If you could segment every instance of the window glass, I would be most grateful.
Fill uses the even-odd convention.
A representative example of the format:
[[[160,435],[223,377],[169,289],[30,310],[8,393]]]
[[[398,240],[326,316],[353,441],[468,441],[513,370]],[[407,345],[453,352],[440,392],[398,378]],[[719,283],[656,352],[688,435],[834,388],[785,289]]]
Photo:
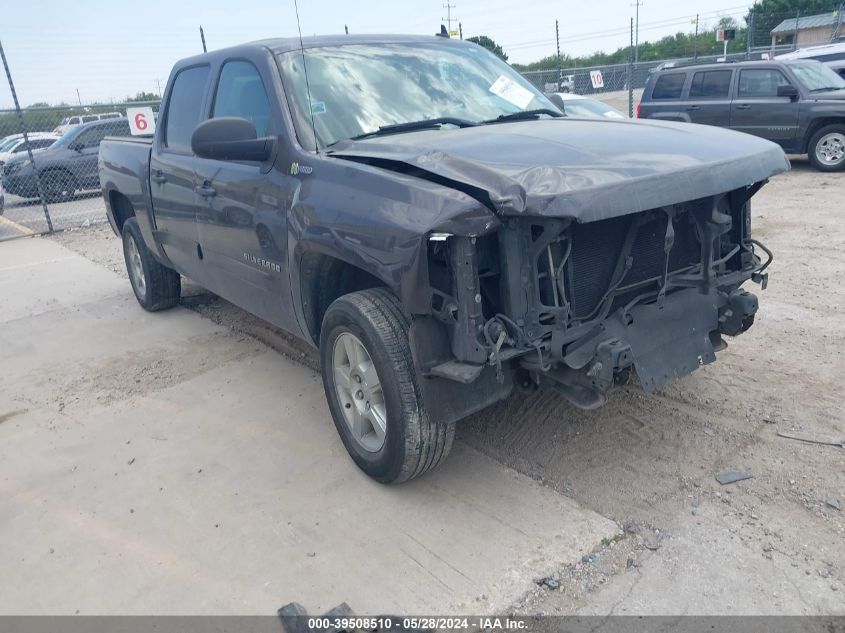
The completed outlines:
[[[689,93],[690,98],[725,98],[729,96],[731,78],[732,74],[732,70],[720,70],[712,71],[696,72],[693,77]]]
[[[181,152],[190,153],[190,140],[194,130],[201,118],[201,107],[209,72],[209,66],[199,66],[182,70],[177,76],[170,94],[164,141],[168,148]]]
[[[652,94],[652,99],[679,99],[681,96],[686,76],[683,72],[663,75],[659,77],[654,87]]]
[[[86,116],[82,116],[82,123],[86,123],[98,120],[98,117],[95,115],[90,115]]]
[[[789,85],[789,82],[779,70],[775,69],[743,69],[740,73],[738,95],[748,97],[773,97],[777,96],[777,88],[781,85]]]
[[[306,51],[308,86],[305,81],[306,66],[301,51],[282,53],[278,57],[298,136],[302,145],[313,148],[315,130],[318,144],[325,146],[363,134],[369,134],[385,126],[444,117],[476,122],[495,119],[500,115],[541,108],[554,111],[554,105],[513,68],[481,46],[445,46],[436,41],[415,43],[355,44],[310,48]]]
[[[33,149],[42,149],[48,147],[54,143],[56,139],[39,139],[31,142],[30,144]]]
[[[792,70],[799,80],[809,92],[817,91],[836,90],[845,88],[845,81],[839,76],[829,67],[817,62],[808,62],[806,63],[793,65]]]
[[[106,135],[105,127],[98,126],[84,130],[80,133],[74,142],[74,144],[83,148],[97,147],[102,140]]]
[[[265,136],[268,130],[270,117],[270,106],[264,85],[257,70],[251,63],[243,61],[233,61],[225,63],[221,72],[211,117],[240,117],[248,120],[255,126],[258,137]]]

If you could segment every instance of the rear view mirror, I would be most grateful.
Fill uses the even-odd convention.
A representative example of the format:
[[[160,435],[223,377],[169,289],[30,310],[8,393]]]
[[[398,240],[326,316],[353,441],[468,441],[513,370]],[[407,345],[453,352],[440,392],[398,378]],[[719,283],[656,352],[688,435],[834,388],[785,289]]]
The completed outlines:
[[[799,92],[795,86],[787,84],[778,86],[777,91],[777,97],[789,97],[791,100],[799,96]]]
[[[207,120],[199,124],[194,130],[191,140],[191,148],[198,157],[220,160],[242,161],[266,161],[272,156],[275,141],[273,137],[257,138],[257,133],[253,124],[244,118],[234,117],[220,117]]]

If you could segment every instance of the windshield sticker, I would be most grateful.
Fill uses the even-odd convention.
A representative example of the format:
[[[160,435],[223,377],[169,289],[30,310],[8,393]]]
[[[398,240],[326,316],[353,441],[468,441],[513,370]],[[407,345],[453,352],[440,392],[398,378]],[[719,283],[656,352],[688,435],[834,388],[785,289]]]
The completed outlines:
[[[326,111],[326,107],[325,102],[321,101],[316,102],[312,102],[311,107],[311,113],[315,115],[324,114]]]
[[[524,110],[535,96],[530,91],[518,84],[508,77],[502,75],[490,86],[489,91],[521,109]]]

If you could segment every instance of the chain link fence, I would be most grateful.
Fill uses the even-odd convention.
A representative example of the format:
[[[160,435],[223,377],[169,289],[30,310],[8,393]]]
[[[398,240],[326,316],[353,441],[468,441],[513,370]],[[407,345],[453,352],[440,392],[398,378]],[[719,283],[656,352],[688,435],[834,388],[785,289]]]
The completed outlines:
[[[118,104],[95,104],[84,106],[34,107],[17,110],[0,110],[0,240],[88,225],[106,221],[105,207],[101,197],[97,162],[100,142],[107,136],[129,136],[129,124],[126,118],[126,108],[148,105],[158,109],[158,102],[133,102]]]

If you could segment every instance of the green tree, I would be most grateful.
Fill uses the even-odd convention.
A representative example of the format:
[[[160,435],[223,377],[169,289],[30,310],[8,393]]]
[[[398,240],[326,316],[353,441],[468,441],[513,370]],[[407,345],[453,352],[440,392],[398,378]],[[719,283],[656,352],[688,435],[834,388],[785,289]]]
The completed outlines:
[[[127,97],[125,102],[135,102],[158,101],[160,96],[150,92],[139,92],[133,97]]]
[[[467,39],[467,41],[477,44],[487,49],[502,59],[503,61],[507,62],[508,58],[501,46],[497,44],[494,40],[485,35],[472,37]]]

